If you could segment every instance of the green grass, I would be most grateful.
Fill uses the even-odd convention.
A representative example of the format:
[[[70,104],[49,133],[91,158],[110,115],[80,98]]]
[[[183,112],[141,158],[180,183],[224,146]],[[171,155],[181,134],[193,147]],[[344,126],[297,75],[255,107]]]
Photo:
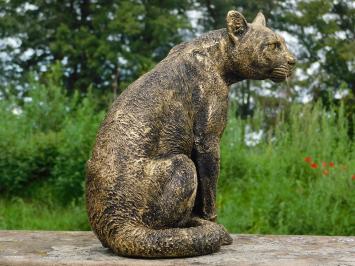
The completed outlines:
[[[288,234],[343,235],[355,235],[355,180],[351,179],[355,172],[355,148],[354,144],[347,135],[347,123],[342,114],[342,108],[326,112],[319,105],[311,106],[300,106],[294,105],[291,109],[289,122],[285,124],[279,116],[276,130],[268,132],[267,136],[255,147],[248,147],[243,143],[241,130],[243,122],[235,119],[231,119],[223,137],[221,152],[221,171],[218,198],[219,221],[225,225],[231,231],[237,233]],[[256,119],[246,122],[258,129],[262,123]],[[304,159],[311,156],[313,162],[317,164],[317,168],[313,168]],[[330,167],[329,161],[335,164]],[[323,167],[322,162],[328,163]]]
[[[293,234],[339,235],[355,235],[355,180],[351,179],[355,172],[355,146],[347,134],[347,122],[341,108],[326,111],[319,105],[293,105],[288,114],[286,123],[283,115],[278,115],[276,128],[267,131],[260,143],[251,147],[244,144],[242,128],[248,123],[256,132],[264,126],[263,113],[259,112],[254,118],[248,121],[243,121],[230,117],[221,145],[221,171],[218,193],[218,218],[232,233]],[[84,204],[82,200],[75,204],[70,204],[65,207],[61,204],[43,202],[54,201],[52,196],[46,197],[44,192],[35,199],[28,200],[14,199],[0,200],[0,229],[89,230]],[[310,156],[318,168],[313,168],[303,159]],[[322,163],[326,161],[327,165],[323,167]],[[329,162],[335,163],[331,168]]]
[[[10,200],[0,199],[0,229],[3,230],[22,229],[29,230],[88,230],[90,229],[87,218],[86,211],[82,203],[75,204],[71,204],[65,207],[63,207],[53,204],[42,203],[37,201],[33,202],[26,202],[19,198]]]

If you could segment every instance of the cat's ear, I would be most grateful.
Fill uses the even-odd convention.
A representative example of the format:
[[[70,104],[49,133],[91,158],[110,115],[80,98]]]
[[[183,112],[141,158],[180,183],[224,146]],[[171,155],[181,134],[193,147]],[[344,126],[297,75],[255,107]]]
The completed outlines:
[[[248,29],[248,24],[245,18],[242,14],[237,11],[233,10],[229,11],[226,17],[227,30],[230,37],[234,38],[238,38],[244,34]]]
[[[255,18],[252,23],[254,24],[258,24],[264,26],[266,26],[266,20],[264,15],[260,12],[258,12],[257,16]]]

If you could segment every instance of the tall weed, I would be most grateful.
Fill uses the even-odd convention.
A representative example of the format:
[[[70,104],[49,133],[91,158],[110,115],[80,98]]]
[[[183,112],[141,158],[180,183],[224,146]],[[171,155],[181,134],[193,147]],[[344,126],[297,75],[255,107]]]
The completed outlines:
[[[355,146],[348,136],[347,120],[344,114],[344,107],[334,108],[329,111],[325,111],[320,104],[310,105],[300,105],[294,104],[290,111],[289,120],[285,121],[283,113],[279,115],[276,128],[268,131],[256,146],[246,146],[241,130],[246,124],[254,124],[254,130],[262,129],[262,123],[251,120],[246,122],[230,118],[228,126],[223,137],[221,149],[221,171],[218,202],[220,222],[224,223],[233,232],[273,234],[311,234],[344,235],[355,234],[354,212],[355,200],[355,181],[351,179],[355,172]],[[260,110],[256,117],[262,115]]]

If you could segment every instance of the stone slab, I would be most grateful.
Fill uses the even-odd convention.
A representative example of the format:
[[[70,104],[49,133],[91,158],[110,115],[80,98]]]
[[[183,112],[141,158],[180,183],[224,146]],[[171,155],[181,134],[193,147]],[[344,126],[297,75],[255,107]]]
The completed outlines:
[[[343,265],[355,265],[355,237],[307,236],[248,235],[233,235],[234,243],[229,246],[223,246],[220,252],[210,255],[190,258],[168,259],[140,259],[126,258],[117,256],[101,245],[92,232],[83,232],[79,231],[67,232],[59,231],[55,232],[47,231],[0,231],[0,266],[19,265],[23,266],[62,265],[103,265],[107,266],[116,265],[162,265],[166,266],[173,265]]]

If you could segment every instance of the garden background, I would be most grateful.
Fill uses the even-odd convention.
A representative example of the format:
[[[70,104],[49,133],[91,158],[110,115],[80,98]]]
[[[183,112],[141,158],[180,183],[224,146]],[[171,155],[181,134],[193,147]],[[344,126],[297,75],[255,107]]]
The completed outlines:
[[[166,55],[173,46],[183,41],[188,41],[206,31],[224,27],[224,17],[229,9],[238,9],[251,22],[260,9],[266,15],[268,25],[285,37],[290,49],[298,58],[295,75],[285,83],[277,84],[267,81],[244,81],[232,86],[230,96],[229,123],[225,131],[221,146],[221,173],[218,190],[218,218],[232,233],[355,235],[355,154],[354,133],[355,111],[355,5],[353,1],[339,0],[259,0],[252,1],[234,0],[110,0],[106,1],[88,0],[40,1],[0,0],[0,229],[89,230],[84,203],[85,162],[89,157],[98,127],[113,100],[135,79],[149,70]]]

